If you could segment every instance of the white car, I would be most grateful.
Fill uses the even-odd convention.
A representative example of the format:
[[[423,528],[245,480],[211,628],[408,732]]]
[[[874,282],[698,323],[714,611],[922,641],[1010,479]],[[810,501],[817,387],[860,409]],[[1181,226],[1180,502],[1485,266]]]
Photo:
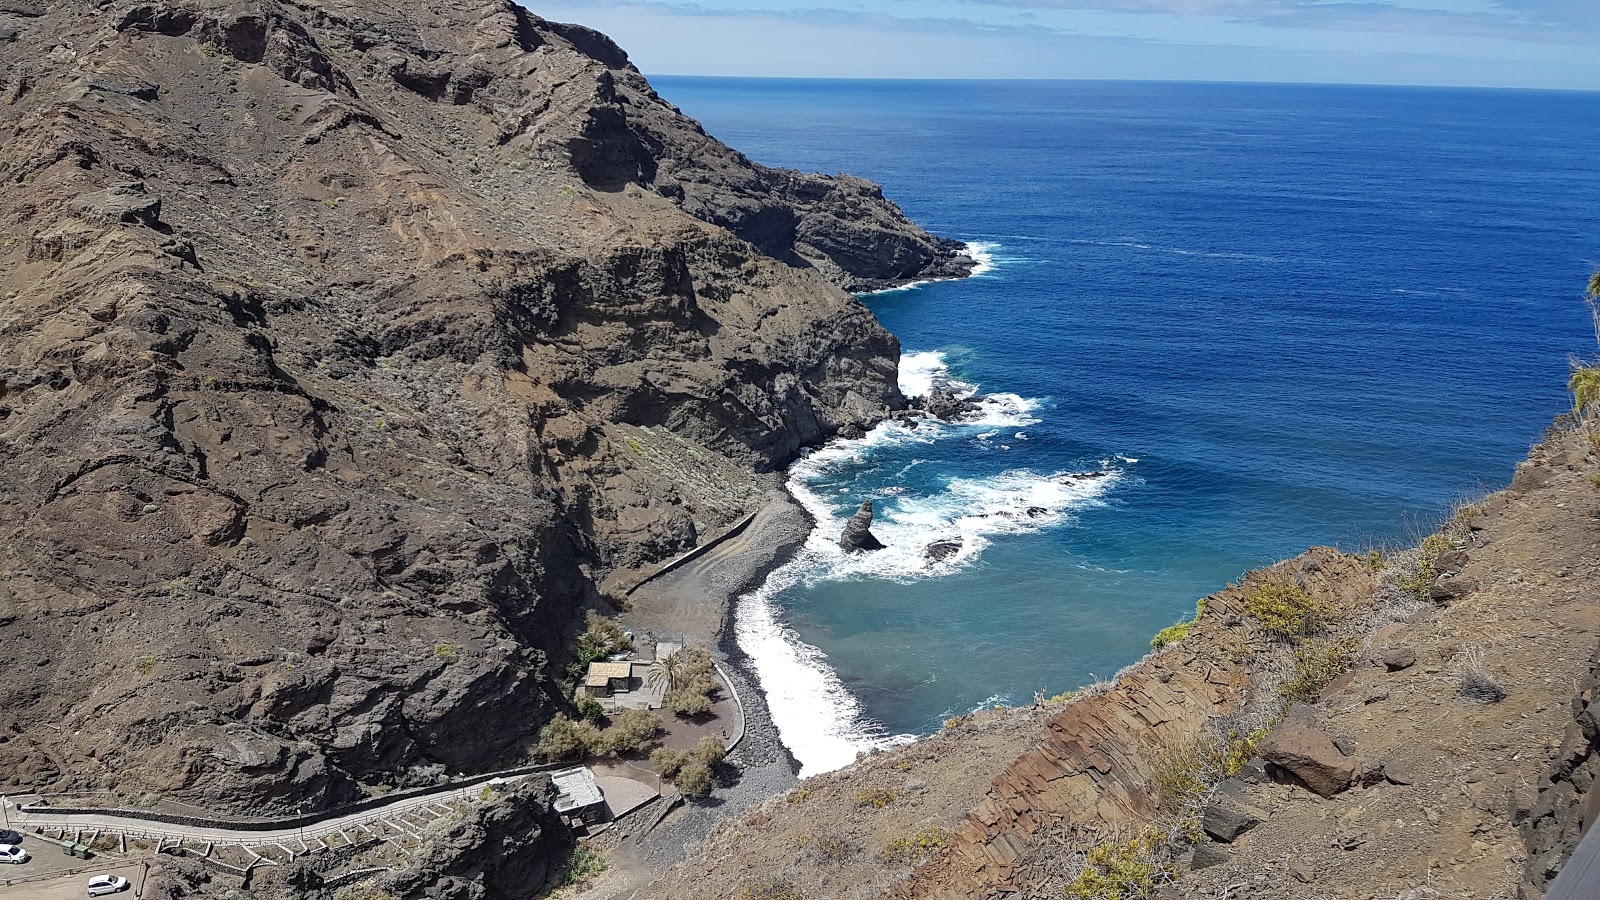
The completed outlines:
[[[100,896],[112,894],[127,890],[130,886],[128,879],[114,875],[99,875],[91,878],[88,883],[88,896]]]
[[[29,861],[30,855],[22,847],[8,844],[0,844],[0,864],[21,864]]]

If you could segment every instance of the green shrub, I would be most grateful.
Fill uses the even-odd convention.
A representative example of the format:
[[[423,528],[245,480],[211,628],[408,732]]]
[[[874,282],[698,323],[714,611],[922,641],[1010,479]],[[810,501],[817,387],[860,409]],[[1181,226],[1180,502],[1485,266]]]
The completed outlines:
[[[1426,537],[1421,543],[1415,568],[1401,574],[1397,579],[1400,586],[1419,602],[1428,601],[1433,583],[1438,576],[1437,567],[1437,558],[1452,547],[1451,539],[1441,533],[1436,533]]]
[[[714,781],[710,767],[704,763],[697,760],[691,760],[680,769],[674,779],[674,784],[684,796],[693,799],[701,799],[709,796],[714,785]]]
[[[587,884],[608,869],[608,863],[605,858],[582,844],[578,844],[567,861],[565,870],[556,881],[556,887],[561,888]]]
[[[614,717],[611,725],[599,733],[598,740],[592,749],[596,752],[614,756],[635,752],[641,749],[661,732],[662,726],[660,719],[648,710],[630,709],[621,712]]]
[[[882,809],[894,803],[900,797],[895,791],[885,788],[877,788],[877,789],[858,791],[855,796],[855,800],[858,806],[876,809]]]
[[[688,752],[674,750],[664,747],[656,749],[650,756],[651,765],[662,777],[673,780],[681,792],[690,797],[703,797],[710,791],[712,770],[726,758],[726,750],[718,738],[706,735]],[[703,788],[704,793],[691,792]],[[704,770],[704,781],[699,770]]]
[[[650,761],[653,768],[662,778],[673,779],[677,774],[689,761],[689,754],[685,752],[671,749],[666,747],[661,747],[654,750],[650,756]]]
[[[1262,581],[1255,584],[1245,593],[1245,612],[1257,621],[1262,630],[1279,639],[1294,640],[1323,629],[1328,623],[1332,610],[1328,604],[1314,597],[1304,588],[1296,584],[1274,581]]]
[[[705,716],[711,712],[713,705],[711,700],[705,694],[689,690],[677,690],[667,694],[665,699],[667,707],[677,716],[688,718]]]
[[[589,697],[579,698],[576,704],[577,711],[583,720],[598,724],[604,720],[606,716],[604,706],[596,699]]]
[[[441,643],[436,645],[433,652],[435,657],[448,663],[456,660],[458,655],[457,649],[453,645]]]
[[[930,825],[911,835],[896,836],[887,843],[881,854],[884,861],[895,864],[917,865],[923,862],[944,847],[949,838],[949,833],[937,825]]]
[[[1151,896],[1157,887],[1171,881],[1176,875],[1176,869],[1161,857],[1166,845],[1160,833],[1152,827],[1125,841],[1103,844],[1092,849],[1087,855],[1084,867],[1064,891],[1068,900],[1142,900]]]
[[[552,761],[559,761],[582,757],[595,752],[601,741],[601,733],[594,723],[586,721],[572,721],[562,714],[558,714],[541,730],[537,751],[545,758]]]
[[[1591,404],[1600,399],[1600,367],[1585,366],[1576,369],[1569,379],[1568,388],[1574,396],[1574,413],[1581,415]]]
[[[1150,642],[1152,650],[1160,650],[1167,646],[1180,641],[1187,636],[1190,627],[1203,616],[1205,609],[1205,599],[1197,601],[1195,617],[1191,619],[1185,620],[1161,630]]]
[[[1277,687],[1277,693],[1286,699],[1310,703],[1317,703],[1326,687],[1348,668],[1357,646],[1356,639],[1349,637],[1326,637],[1308,640],[1294,654],[1292,675]]]
[[[156,660],[154,656],[150,655],[139,656],[135,663],[136,669],[140,674],[148,676],[153,672],[156,664]]]
[[[632,640],[615,621],[589,610],[585,615],[585,629],[578,638],[576,658],[569,670],[574,677],[581,677],[591,663],[602,661],[615,654],[622,653],[632,649]]]

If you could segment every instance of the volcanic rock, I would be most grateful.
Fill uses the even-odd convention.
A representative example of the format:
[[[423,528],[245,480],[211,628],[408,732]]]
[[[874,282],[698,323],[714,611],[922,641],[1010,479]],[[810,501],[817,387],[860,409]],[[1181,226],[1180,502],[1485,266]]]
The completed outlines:
[[[976,399],[969,395],[956,393],[946,388],[936,386],[926,395],[918,399],[918,405],[932,417],[946,421],[956,421],[980,409]]]
[[[969,272],[960,244],[926,235],[867,181],[763,168],[715,140],[656,93],[613,42],[587,28],[551,23],[509,0],[446,5],[270,0],[65,1],[2,11],[0,122],[11,167],[0,185],[0,263],[0,594],[0,788],[59,791],[112,789],[257,816],[338,806],[373,788],[516,765],[562,702],[554,681],[596,582],[676,556],[749,514],[766,492],[757,477],[843,429],[865,427],[907,406],[897,386],[898,344],[847,291]]]
[[[867,499],[847,523],[840,538],[840,546],[847,552],[853,553],[886,549],[884,545],[869,531],[873,520],[873,502]]]
[[[959,538],[943,539],[932,542],[924,549],[924,559],[931,564],[936,564],[956,555],[960,552],[963,546],[963,541]]]
[[[1350,787],[1357,773],[1357,761],[1344,755],[1325,732],[1306,725],[1293,725],[1275,730],[1262,747],[1261,754],[1268,764],[1268,773],[1276,780],[1299,784],[1325,798],[1330,797]]]

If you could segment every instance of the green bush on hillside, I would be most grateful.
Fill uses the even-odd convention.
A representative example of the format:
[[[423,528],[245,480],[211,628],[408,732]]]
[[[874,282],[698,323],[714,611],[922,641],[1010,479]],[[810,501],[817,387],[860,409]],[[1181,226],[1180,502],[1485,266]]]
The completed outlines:
[[[1312,596],[1304,587],[1286,582],[1266,581],[1258,582],[1247,591],[1245,599],[1245,612],[1256,621],[1265,632],[1280,639],[1295,640],[1325,628],[1332,611],[1328,604]]]

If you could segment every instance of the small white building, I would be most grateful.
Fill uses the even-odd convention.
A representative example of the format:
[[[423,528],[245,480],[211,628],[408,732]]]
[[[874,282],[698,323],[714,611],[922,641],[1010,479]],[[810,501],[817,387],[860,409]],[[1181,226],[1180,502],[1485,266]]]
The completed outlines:
[[[592,771],[582,766],[550,772],[550,776],[558,791],[554,806],[557,812],[570,820],[575,819],[587,824],[594,824],[603,820],[605,815],[605,799]]]

